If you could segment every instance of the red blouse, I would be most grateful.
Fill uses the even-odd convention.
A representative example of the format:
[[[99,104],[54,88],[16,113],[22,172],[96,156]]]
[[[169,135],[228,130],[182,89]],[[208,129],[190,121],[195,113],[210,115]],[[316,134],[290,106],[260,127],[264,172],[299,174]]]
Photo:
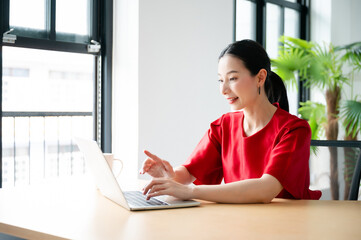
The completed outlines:
[[[194,184],[198,185],[203,184],[220,184],[223,178],[225,183],[227,183],[254,178],[259,178],[264,174],[269,174],[276,178],[283,185],[283,190],[278,194],[277,198],[302,199],[318,199],[322,196],[320,191],[313,191],[309,189],[310,176],[309,175],[309,164],[311,131],[307,121],[298,118],[281,109],[276,102],[278,108],[269,123],[262,129],[256,133],[247,137],[243,130],[243,123],[244,115],[242,111],[226,113],[215,121],[211,123],[210,128],[200,141],[195,149],[185,163],[183,164],[196,179]]]

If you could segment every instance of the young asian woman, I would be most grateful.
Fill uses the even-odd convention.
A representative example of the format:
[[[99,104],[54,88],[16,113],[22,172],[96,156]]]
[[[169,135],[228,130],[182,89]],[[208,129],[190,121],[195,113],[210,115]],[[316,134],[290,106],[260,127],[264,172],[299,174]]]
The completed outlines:
[[[148,158],[144,161],[140,174],[147,173],[154,178],[144,188],[144,193],[149,198],[161,195],[169,195],[183,199],[199,199],[223,203],[270,203],[274,197],[292,199],[318,199],[322,196],[320,191],[309,190],[310,179],[309,167],[311,131],[308,122],[288,113],[288,102],[286,90],[282,80],[277,74],[271,71],[270,59],[262,46],[253,40],[242,40],[230,44],[221,52],[218,62],[218,73],[220,88],[220,92],[228,102],[233,110],[241,110],[227,113],[211,123],[209,128],[185,163],[174,169],[169,162],[160,158],[146,150],[144,152]],[[223,179],[225,184],[220,184]]]

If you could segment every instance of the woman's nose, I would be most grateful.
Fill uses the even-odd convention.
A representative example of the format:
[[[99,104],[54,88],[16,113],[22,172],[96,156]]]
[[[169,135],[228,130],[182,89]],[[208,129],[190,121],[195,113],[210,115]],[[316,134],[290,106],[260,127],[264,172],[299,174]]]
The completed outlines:
[[[229,93],[229,88],[228,84],[225,83],[221,85],[221,92],[224,96],[225,95]]]

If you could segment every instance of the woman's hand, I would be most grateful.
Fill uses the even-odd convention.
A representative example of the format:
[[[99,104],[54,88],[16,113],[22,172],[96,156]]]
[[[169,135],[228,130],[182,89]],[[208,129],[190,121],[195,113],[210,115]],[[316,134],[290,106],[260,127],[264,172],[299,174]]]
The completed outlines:
[[[154,197],[162,195],[168,195],[184,200],[186,200],[194,198],[193,195],[193,186],[189,185],[184,185],[173,180],[168,178],[154,178],[149,184],[145,186],[143,190],[143,194],[146,195],[147,193],[147,200],[148,200],[152,197]]]
[[[142,169],[140,170],[140,174],[144,174],[147,173],[151,176],[155,178],[161,178],[159,177],[168,178],[174,178],[175,174],[173,168],[169,162],[165,160],[160,159],[160,158],[146,150],[144,150],[144,152],[148,157],[143,163]]]

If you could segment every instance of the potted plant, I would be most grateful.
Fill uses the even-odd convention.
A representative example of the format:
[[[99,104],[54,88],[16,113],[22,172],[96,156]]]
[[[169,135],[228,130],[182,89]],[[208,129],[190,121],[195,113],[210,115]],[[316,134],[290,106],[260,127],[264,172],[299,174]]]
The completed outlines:
[[[322,46],[317,43],[296,38],[282,36],[279,41],[283,44],[280,48],[278,59],[272,59],[272,64],[275,68],[275,72],[288,84],[296,85],[297,79],[304,81],[306,88],[314,87],[319,89],[325,93],[326,107],[322,104],[309,101],[305,103],[300,103],[301,107],[299,112],[303,118],[308,120],[312,131],[312,139],[319,139],[323,132],[326,136],[327,140],[338,140],[338,120],[343,117],[346,135],[345,140],[357,140],[357,133],[360,128],[360,121],[356,119],[359,115],[354,111],[360,111],[357,99],[341,102],[341,92],[345,84],[353,84],[353,73],[361,69],[361,42],[354,43],[344,46],[339,46],[335,47],[331,44]],[[330,155],[330,168],[331,194],[333,199],[339,199],[338,169],[337,164],[337,148],[333,147],[329,147]],[[349,164],[348,160],[356,158],[346,148],[345,151],[345,166],[349,167],[349,172],[344,176],[350,180],[349,173],[350,171],[352,176],[354,165]],[[344,72],[343,67],[346,62],[350,63],[353,67],[351,71],[347,73]],[[342,110],[340,115],[340,105]],[[351,115],[349,111],[354,112]]]

